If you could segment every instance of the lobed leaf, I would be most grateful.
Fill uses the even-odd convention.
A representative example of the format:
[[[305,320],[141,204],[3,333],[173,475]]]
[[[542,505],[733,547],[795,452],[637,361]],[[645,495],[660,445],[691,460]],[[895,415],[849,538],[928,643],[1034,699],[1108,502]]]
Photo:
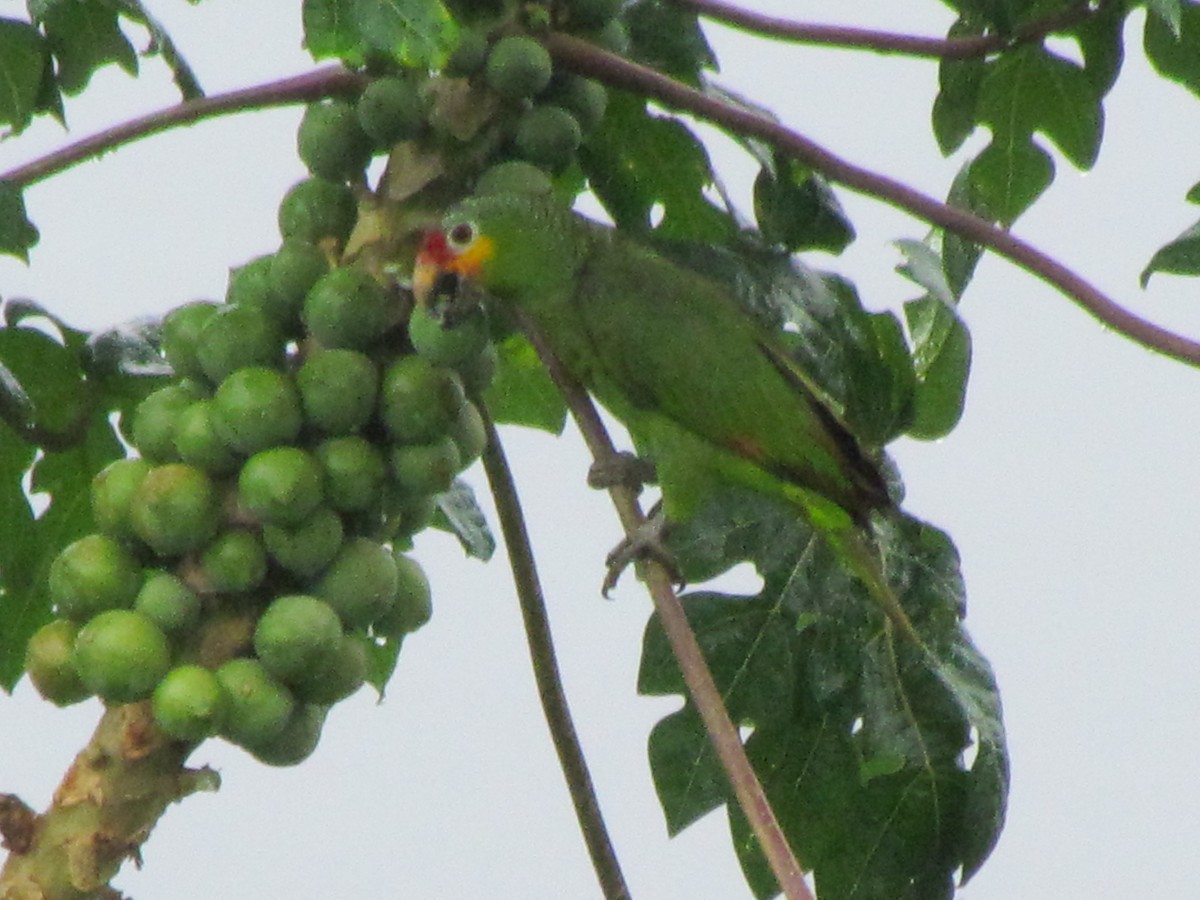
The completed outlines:
[[[39,238],[38,230],[28,218],[24,202],[22,189],[12,182],[0,180],[0,253],[13,255],[28,263],[28,252],[37,242]]]
[[[765,239],[790,251],[813,249],[839,253],[854,240],[855,231],[827,183],[819,176],[793,161],[776,155],[771,164],[761,169],[754,183],[754,200],[756,219]]]
[[[1142,287],[1146,287],[1151,276],[1156,272],[1184,275],[1200,275],[1200,221],[1185,231],[1176,238],[1156,251],[1148,264],[1141,274],[1139,280]]]
[[[43,89],[43,80],[48,68],[49,55],[45,40],[35,27],[26,22],[0,16],[0,125],[9,125],[17,134],[26,127],[39,107]]]
[[[1177,10],[1171,8],[1165,17],[1156,7],[1154,15],[1147,16],[1143,37],[1143,43],[1146,56],[1157,71],[1164,76],[1178,82],[1195,94],[1200,95],[1200,7],[1193,3],[1182,5],[1176,2]],[[1173,15],[1178,11],[1178,19]]]
[[[118,21],[119,11],[115,5],[103,2],[84,3],[49,0],[30,9],[35,19],[42,27],[57,65],[57,77],[60,88],[65,94],[77,94],[85,88],[94,72],[105,65],[114,62],[129,74],[136,74],[138,69],[137,52],[120,29]]]
[[[484,393],[483,399],[494,421],[530,426],[555,434],[561,433],[566,421],[566,406],[561,395],[542,364],[531,344],[522,336],[514,334],[507,337],[497,345],[499,362],[495,377]]]

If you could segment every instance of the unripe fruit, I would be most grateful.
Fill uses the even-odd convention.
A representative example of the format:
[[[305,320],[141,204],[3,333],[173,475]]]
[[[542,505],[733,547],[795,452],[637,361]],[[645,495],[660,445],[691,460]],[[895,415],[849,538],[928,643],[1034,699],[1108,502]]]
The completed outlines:
[[[474,28],[465,28],[460,30],[458,44],[448,59],[442,70],[443,74],[452,77],[468,77],[480,71],[486,62],[488,51],[488,43],[485,31]]]
[[[134,609],[146,617],[169,636],[181,636],[193,631],[199,622],[202,609],[202,601],[180,578],[164,570],[155,570],[148,574],[134,602]]]
[[[353,435],[327,439],[317,446],[315,454],[325,474],[326,500],[332,508],[344,512],[364,511],[377,502],[386,474],[386,464],[380,451],[370,442],[359,436]]]
[[[566,7],[569,29],[579,29],[600,28],[617,16],[622,7],[624,0],[568,0]]]
[[[278,447],[260,452],[250,458],[243,467],[238,477],[238,497],[240,506],[265,523],[292,526],[298,525],[314,513],[323,500],[323,473],[320,465],[312,455],[296,447]]]
[[[274,766],[292,766],[304,761],[314,752],[319,742],[328,707],[312,704],[307,704],[296,708],[280,732],[269,740],[246,748],[261,762]]]
[[[458,449],[460,469],[464,469],[480,457],[487,445],[488,435],[482,415],[474,403],[468,400],[463,406],[458,417],[451,427],[449,434]]]
[[[397,358],[388,369],[383,380],[380,399],[380,416],[390,435],[399,443],[426,443],[446,434],[459,412],[465,399],[461,381],[455,373],[447,368],[435,366],[419,355],[408,355]]]
[[[392,449],[389,460],[392,478],[399,491],[406,496],[436,495],[449,489],[456,474],[462,469],[462,461],[456,444],[448,434],[428,444],[406,445]]]
[[[397,588],[396,568],[390,552],[380,544],[367,538],[354,538],[345,542],[335,558],[312,589],[314,594],[324,600],[335,611],[347,628],[364,628],[385,613],[394,600]]]
[[[291,379],[276,370],[262,367],[248,367],[236,371],[222,382],[213,399],[213,423],[219,435],[238,452],[249,455],[266,448],[293,442],[299,433],[303,419],[299,394]]]
[[[378,79],[365,88],[356,105],[358,121],[361,128],[379,149],[389,149],[393,144],[416,137],[424,127],[427,105],[419,90],[420,86],[415,79],[407,77],[387,77]]]
[[[200,331],[220,306],[210,301],[195,301],[183,305],[169,312],[162,321],[161,344],[164,354],[178,377],[203,378],[204,373],[197,356]]]
[[[168,464],[154,469],[144,478],[134,494],[130,512],[131,524],[138,537],[157,553],[165,556],[181,554],[200,547],[210,539],[215,532],[218,520],[217,499],[211,480],[200,470],[185,464]]]
[[[481,308],[473,309],[459,321],[455,321],[451,326],[444,325],[442,320],[423,307],[418,306],[413,309],[409,323],[409,336],[415,350],[432,364],[453,367],[464,363],[481,352],[490,339],[487,318]]]
[[[297,697],[305,702],[326,705],[331,705],[349,697],[361,687],[367,675],[368,663],[367,651],[363,639],[357,636],[343,635],[334,652],[321,666],[304,673],[296,682],[293,689]]]
[[[429,526],[438,508],[436,497],[430,494],[403,497],[393,510],[393,522],[396,533],[392,543],[398,545],[405,537],[409,537]],[[411,549],[411,541],[409,541],[405,549]]]
[[[379,374],[374,363],[365,355],[351,350],[334,349],[318,352],[308,357],[297,373],[296,379],[307,423],[329,434],[348,434],[364,426],[375,409],[379,386]]]
[[[190,405],[202,396],[202,392],[192,383],[180,382],[165,386],[148,395],[137,407],[134,414],[130,437],[132,442],[144,458],[152,462],[176,461],[178,457],[174,442],[174,436],[179,417]]]
[[[188,742],[198,742],[215,734],[222,725],[228,704],[228,696],[214,673],[200,666],[190,664],[177,667],[167,673],[155,689],[152,696],[152,707],[155,720],[161,729],[171,737]]]
[[[588,39],[600,47],[618,55],[624,56],[629,52],[631,43],[628,29],[620,19],[614,18]]]
[[[309,105],[305,112],[297,132],[297,150],[301,160],[314,175],[334,181],[351,180],[360,175],[371,157],[371,140],[362,130],[353,105],[344,101],[335,100]]]
[[[565,109],[574,116],[584,134],[588,133],[600,124],[607,109],[608,97],[607,89],[599,82],[572,74],[555,75],[546,96],[546,100]]]
[[[257,257],[244,265],[231,270],[226,295],[226,304],[259,311],[283,334],[291,334],[295,332],[299,323],[299,310],[303,297],[286,296],[278,291],[272,273],[276,257],[272,254]]]
[[[42,697],[60,707],[80,702],[90,696],[92,692],[81,682],[73,661],[73,649],[78,627],[75,623],[65,619],[58,619],[43,626],[32,635],[26,647],[25,668],[33,685]]]
[[[81,622],[102,611],[132,606],[141,583],[140,568],[129,552],[113,539],[101,534],[91,534],[74,542],[63,549],[50,565],[48,577],[49,594],[58,615]]]
[[[398,310],[395,302],[384,288],[368,274],[354,268],[345,267],[332,270],[317,281],[306,297],[303,312],[304,323],[313,337],[325,348],[363,349],[379,341],[381,337],[395,322]]]
[[[548,52],[537,40],[524,35],[514,35],[501,38],[493,46],[486,61],[485,78],[489,86],[504,98],[518,100],[534,96],[548,85],[552,74],[552,61]]]
[[[286,240],[272,257],[269,274],[272,286],[281,303],[289,310],[288,329],[298,327],[305,297],[317,280],[329,270],[329,262],[324,252],[314,244],[293,240]]]
[[[579,124],[571,114],[561,107],[550,105],[536,105],[522,114],[517,123],[514,142],[518,155],[553,172],[565,168],[573,159],[582,141],[582,132]]]
[[[281,202],[278,213],[279,230],[284,241],[293,240],[314,244],[326,239],[331,239],[340,244],[345,242],[354,226],[357,214],[357,203],[351,190],[345,185],[314,177],[299,183],[291,188]]]
[[[236,529],[221,533],[203,550],[200,559],[202,573],[213,590],[220,592],[241,592],[250,590],[260,584],[266,576],[267,564],[266,551],[258,535],[246,530]]]
[[[74,646],[74,664],[84,685],[110,704],[122,704],[147,698],[170,667],[170,650],[166,637],[148,618],[132,610],[115,609],[100,613],[80,628]]]
[[[268,553],[279,566],[296,577],[305,580],[313,578],[333,560],[342,544],[344,531],[340,517],[330,509],[320,508],[301,524],[288,528],[268,524],[263,529],[263,540]]]
[[[269,741],[280,734],[286,725],[296,705],[291,692],[267,671],[260,661],[252,659],[234,659],[223,664],[216,670],[216,677],[227,697],[227,707],[220,733],[229,740],[243,747],[252,747]]]
[[[423,569],[415,559],[402,553],[395,553],[394,559],[397,575],[397,592],[395,600],[390,608],[373,626],[373,633],[393,638],[399,638],[418,629],[428,622],[432,614],[430,585]]]
[[[247,367],[261,366],[277,368],[282,364],[284,356],[284,339],[278,326],[261,310],[237,306],[222,306],[209,320],[200,331],[197,358],[207,378],[214,384],[219,384],[235,371]]]
[[[549,175],[542,169],[529,162],[522,160],[509,160],[490,167],[479,176],[475,185],[474,195],[481,196],[516,193],[520,194],[547,195],[553,192],[554,184]]]
[[[288,595],[275,599],[262,614],[255,629],[254,644],[256,654],[264,666],[276,677],[288,682],[299,679],[332,656],[336,651],[342,635],[342,625],[334,609],[325,601],[309,595]]]
[[[129,458],[115,461],[104,468],[94,477],[91,486],[91,503],[93,516],[99,530],[113,538],[126,540],[134,536],[130,520],[130,508],[133,496],[142,479],[154,468],[148,461],[138,458]]]
[[[489,341],[475,358],[468,360],[456,367],[467,392],[473,397],[482,395],[489,386],[494,378],[499,365],[499,354],[494,343]]]
[[[178,416],[174,433],[174,443],[179,459],[208,473],[217,476],[230,474],[238,468],[239,460],[217,428],[211,399],[202,399],[193,403]]]

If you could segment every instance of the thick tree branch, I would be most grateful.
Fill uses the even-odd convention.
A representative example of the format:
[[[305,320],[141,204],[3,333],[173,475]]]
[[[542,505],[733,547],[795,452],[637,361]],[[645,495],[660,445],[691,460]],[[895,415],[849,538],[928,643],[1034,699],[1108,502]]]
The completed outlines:
[[[1200,366],[1200,343],[1158,326],[1129,311],[1078,274],[1015,235],[963,209],[949,206],[896,180],[848,162],[800,134],[759,113],[718,100],[647,67],[633,63],[569,35],[554,33],[545,36],[545,44],[556,60],[566,68],[628,90],[632,90],[739,134],[759,138],[835,182],[852,190],[873,197],[992,250],[1055,287],[1110,328],[1147,347],[1188,364]]]
[[[539,577],[514,481],[493,422],[486,409],[481,407],[489,441],[483,455],[483,463],[495,502],[516,587],[534,675],[541,703],[578,820],[600,885],[607,900],[628,900],[631,896],[607,831],[563,688]]]
[[[766,15],[720,0],[674,0],[680,5],[690,7],[703,17],[769,38],[808,44],[938,59],[963,59],[984,56],[1019,44],[1039,41],[1049,34],[1077,26],[1100,11],[1086,2],[1081,2],[1072,7],[1023,26],[1010,35],[991,34],[962,38],[931,38],[837,25],[799,22]]]
[[[657,561],[646,560],[638,564],[688,690],[741,809],[748,820],[781,890],[788,900],[815,900],[754,770],[746,756],[737,728],[732,722],[667,572]],[[522,317],[522,327],[566,400],[567,405],[596,462],[609,461],[618,454],[586,390],[565,369],[531,324]],[[608,489],[626,535],[634,536],[645,522],[634,488],[619,484]]]
[[[8,181],[20,187],[27,187],[83,161],[89,160],[117,147],[154,134],[202,120],[232,113],[307,102],[360,89],[365,82],[364,77],[339,66],[331,66],[300,75],[181,103],[117,125],[0,175],[0,181]]]

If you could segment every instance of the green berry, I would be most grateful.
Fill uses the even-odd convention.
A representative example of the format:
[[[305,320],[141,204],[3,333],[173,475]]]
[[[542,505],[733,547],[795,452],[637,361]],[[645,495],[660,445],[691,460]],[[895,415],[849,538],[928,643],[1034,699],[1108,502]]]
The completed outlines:
[[[461,381],[456,373],[447,368],[435,366],[419,355],[400,356],[389,367],[383,379],[380,397],[380,416],[390,435],[399,443],[426,443],[444,435],[457,417],[465,399]]]
[[[234,529],[219,534],[203,551],[200,556],[201,570],[206,580],[213,590],[220,592],[242,592],[250,590],[259,585],[266,576],[267,564],[266,551],[258,535],[248,530]]]
[[[396,537],[393,542],[399,541],[406,537],[410,537],[429,526],[438,508],[436,496],[431,494],[407,496],[401,497],[393,509]]]
[[[493,46],[485,63],[485,78],[489,86],[504,98],[518,100],[531,97],[543,90],[549,83],[553,70],[551,56],[537,40],[524,35],[514,35],[501,38]]]
[[[396,302],[380,284],[367,273],[353,268],[346,267],[332,270],[317,281],[306,297],[303,313],[304,322],[312,336],[325,348],[363,349],[379,341],[383,334],[395,323],[398,310]]]
[[[404,445],[393,449],[389,457],[392,479],[403,496],[436,495],[449,489],[456,475],[462,468],[462,462],[457,445],[448,434],[428,444]]]
[[[555,172],[564,168],[573,160],[582,140],[582,132],[579,124],[571,113],[558,106],[548,105],[537,105],[524,112],[518,120],[514,140],[515,147],[520,157]]]
[[[58,615],[78,621],[83,621],[102,611],[132,606],[141,583],[141,573],[138,564],[123,546],[111,538],[101,534],[91,534],[72,543],[62,550],[50,565],[48,576],[49,593]]]
[[[281,202],[278,213],[279,230],[285,241],[293,240],[313,244],[330,239],[341,245],[349,237],[357,218],[357,202],[352,191],[345,185],[318,178],[313,178],[301,182],[291,188]]]
[[[130,521],[137,536],[158,554],[166,556],[181,554],[198,548],[207,542],[215,532],[218,519],[217,497],[212,482],[202,471],[186,464],[168,464],[156,468],[146,475],[134,494],[130,510]]]
[[[409,323],[409,337],[417,353],[436,366],[457,366],[479,354],[490,339],[487,318],[481,308],[474,309],[459,321],[448,326],[424,307],[418,306],[413,309]]]
[[[465,28],[460,30],[458,43],[442,70],[444,74],[450,77],[470,77],[482,69],[486,61],[488,53],[488,43],[486,34],[483,30],[474,28]]]
[[[353,435],[327,439],[317,446],[315,454],[325,473],[326,497],[330,507],[343,512],[356,512],[366,510],[376,503],[386,475],[386,466],[382,454],[372,443],[361,437]]]
[[[274,276],[276,257],[272,254],[258,257],[241,267],[231,270],[226,296],[226,304],[257,310],[264,314],[283,335],[296,335],[299,325],[299,313],[303,300],[303,294],[285,294],[279,290]],[[311,245],[301,245],[320,254],[319,250]]]
[[[194,402],[178,416],[174,433],[174,444],[179,458],[184,462],[216,476],[228,475],[238,468],[238,459],[216,426],[213,403],[210,399],[202,399]]]
[[[397,587],[396,568],[389,550],[378,543],[366,538],[354,538],[345,542],[332,562],[312,589],[314,594],[324,600],[338,615],[347,628],[364,628],[385,613],[394,600]]]
[[[202,610],[202,601],[178,576],[164,570],[155,570],[148,574],[134,601],[134,609],[146,617],[169,636],[181,636],[193,631],[199,622]]]
[[[355,351],[343,349],[333,349],[318,352],[308,357],[297,373],[296,379],[306,419],[309,424],[328,434],[349,434],[365,425],[375,408],[379,387],[379,374],[374,363],[365,355]]]
[[[98,614],[80,628],[74,646],[74,664],[84,685],[108,703],[119,704],[137,701],[148,697],[170,667],[170,650],[166,637],[148,618],[133,610],[113,609]]]
[[[366,133],[378,149],[387,149],[398,142],[410,139],[418,135],[425,125],[427,105],[416,79],[407,77],[388,77],[377,79],[365,88],[356,105],[356,112],[362,131]]]
[[[307,519],[299,524],[291,527],[268,525],[263,527],[263,540],[268,553],[279,566],[296,577],[307,580],[316,576],[333,560],[342,544],[344,531],[340,517],[330,509],[320,508]]]
[[[499,354],[493,342],[489,341],[475,358],[469,359],[457,366],[456,370],[460,375],[466,390],[472,396],[480,396],[489,386],[494,378],[499,365]]]
[[[200,666],[188,664],[176,667],[167,673],[154,690],[152,697],[153,715],[160,728],[171,737],[188,742],[198,742],[215,734],[222,726],[228,704],[228,696],[214,672]]]
[[[520,194],[547,195],[553,192],[554,184],[549,175],[542,169],[525,160],[508,160],[486,169],[479,177],[475,185],[474,192],[476,196],[485,196],[516,193]]]
[[[428,622],[432,614],[430,585],[422,567],[414,558],[397,552],[394,557],[397,574],[397,592],[395,600],[390,608],[373,626],[374,633],[393,638],[399,638],[418,629]]]
[[[253,659],[234,659],[223,664],[216,670],[216,677],[227,698],[227,705],[220,733],[232,742],[245,747],[253,747],[267,742],[278,736],[288,723],[296,704],[291,692],[267,671],[260,661]]]
[[[32,683],[42,697],[60,707],[80,702],[90,696],[92,692],[81,682],[73,660],[73,646],[79,629],[77,624],[65,619],[58,619],[43,626],[32,635],[26,647],[25,668]]]
[[[288,311],[286,322],[289,329],[298,328],[305,297],[317,280],[329,270],[329,262],[324,252],[314,244],[293,240],[286,240],[271,258],[270,273],[270,282],[279,301]]]
[[[281,367],[284,357],[284,338],[278,326],[262,310],[237,306],[223,306],[209,319],[200,332],[197,358],[206,376],[212,384],[219,384],[238,369],[258,366],[276,368]]]
[[[326,705],[332,705],[348,697],[359,689],[365,681],[368,667],[367,650],[363,639],[359,636],[343,635],[339,641],[334,653],[327,658],[323,664],[302,674],[296,681],[293,689],[297,697],[305,702]]]
[[[175,431],[180,415],[203,394],[191,382],[180,382],[165,386],[148,395],[136,408],[131,429],[131,441],[144,458],[152,462],[176,461],[178,457],[174,442]]]
[[[449,435],[456,445],[460,460],[460,466],[463,470],[480,457],[487,445],[488,436],[483,418],[477,406],[468,400],[463,406],[458,417],[451,427]]]
[[[285,682],[303,678],[306,673],[321,665],[335,653],[342,634],[342,625],[335,610],[323,600],[310,595],[287,595],[274,600],[263,613],[255,629],[254,644],[256,654],[268,671]]]
[[[292,766],[304,761],[314,752],[319,742],[328,707],[314,704],[307,704],[297,707],[276,736],[248,748],[258,761],[274,766]]]
[[[300,396],[292,380],[276,370],[263,367],[247,367],[234,372],[222,382],[213,399],[213,423],[219,435],[237,452],[248,455],[270,447],[292,443],[298,436],[303,420]]]
[[[619,18],[614,18],[597,31],[587,37],[598,46],[615,54],[622,56],[627,55],[630,49],[631,41],[628,29]]]
[[[287,446],[261,451],[248,459],[238,476],[238,497],[240,506],[264,523],[291,526],[298,525],[314,513],[323,500],[323,473],[320,465],[312,455],[300,448]]]
[[[555,75],[544,99],[565,109],[574,116],[584,134],[589,133],[600,124],[607,109],[608,99],[607,89],[599,82],[572,74]]]
[[[99,530],[113,538],[126,540],[134,536],[130,520],[130,508],[133,496],[142,480],[154,468],[148,461],[138,458],[129,458],[115,461],[104,468],[94,477],[91,486],[91,506],[94,519]]]
[[[165,316],[162,323],[161,342],[162,350],[177,376],[197,379],[205,376],[197,356],[200,331],[220,306],[210,301],[195,301],[183,305],[173,310]]]
[[[353,105],[345,101],[334,100],[308,105],[297,132],[297,150],[301,159],[312,174],[335,182],[355,179],[360,176],[370,159],[372,148],[370,137],[363,132]]]

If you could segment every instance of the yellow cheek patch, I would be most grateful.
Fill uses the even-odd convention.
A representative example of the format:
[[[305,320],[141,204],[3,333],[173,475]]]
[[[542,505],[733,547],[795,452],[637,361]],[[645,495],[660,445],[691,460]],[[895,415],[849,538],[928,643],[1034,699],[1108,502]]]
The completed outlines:
[[[487,235],[480,235],[472,241],[468,247],[455,257],[452,267],[453,271],[467,278],[475,278],[486,263],[492,259],[495,253],[495,244]]]

